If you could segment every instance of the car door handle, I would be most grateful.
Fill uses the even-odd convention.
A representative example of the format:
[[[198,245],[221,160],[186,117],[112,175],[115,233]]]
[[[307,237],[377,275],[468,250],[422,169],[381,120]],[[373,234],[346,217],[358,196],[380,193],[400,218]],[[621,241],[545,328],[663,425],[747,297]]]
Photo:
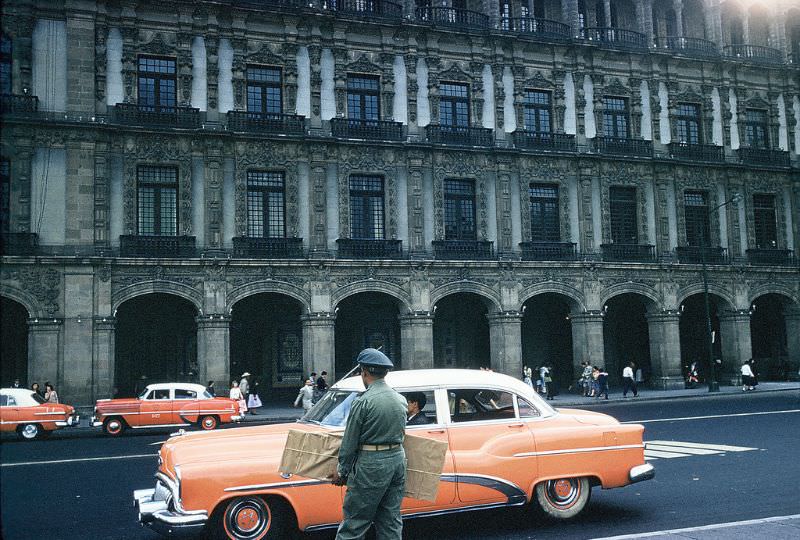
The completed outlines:
[[[520,424],[522,423],[518,424],[511,424],[507,426],[510,428],[520,428],[524,427],[524,424]]]
[[[443,429],[440,429],[436,430],[429,430],[428,433],[431,434],[441,434],[445,433],[445,430]]]

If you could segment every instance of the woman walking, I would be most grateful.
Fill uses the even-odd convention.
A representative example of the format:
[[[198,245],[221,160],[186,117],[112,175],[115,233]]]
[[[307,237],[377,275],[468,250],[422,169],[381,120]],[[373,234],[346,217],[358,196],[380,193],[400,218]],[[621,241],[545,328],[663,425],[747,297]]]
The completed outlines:
[[[302,386],[294,403],[295,408],[301,405],[306,413],[312,408],[314,403],[315,385],[311,379],[306,379],[304,386]]]

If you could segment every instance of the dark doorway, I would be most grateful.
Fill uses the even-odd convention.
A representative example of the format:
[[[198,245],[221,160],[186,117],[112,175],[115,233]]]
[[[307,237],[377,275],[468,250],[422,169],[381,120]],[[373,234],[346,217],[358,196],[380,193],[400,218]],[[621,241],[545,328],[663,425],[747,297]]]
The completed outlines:
[[[23,387],[28,387],[27,375],[28,371],[28,313],[24,306],[14,301],[0,296],[0,384],[4,387],[10,387],[17,378]]]
[[[402,369],[402,359],[400,347],[400,331],[398,301],[393,297],[383,293],[367,292],[353,295],[338,303],[335,327],[336,361],[336,378],[342,377],[351,370],[360,351],[368,347],[379,349],[391,359],[396,369]]]
[[[435,306],[433,331],[434,339],[434,367],[439,368],[466,368],[477,369],[481,367],[491,367],[489,330],[485,300],[476,294],[470,293],[457,293],[441,299]]]
[[[787,338],[784,310],[788,299],[776,294],[767,294],[756,299],[751,306],[752,313],[750,322],[751,330],[752,356],[756,362],[757,374],[761,380],[787,380],[789,373]]]
[[[642,370],[643,378],[647,382],[651,372],[650,357],[649,330],[646,315],[647,307],[643,297],[633,293],[627,293],[615,297],[609,300],[604,307],[605,312],[604,323],[604,341],[605,367],[608,373],[610,382],[617,386],[621,383],[622,371],[627,363],[633,362]]]
[[[698,362],[700,369],[700,380],[704,382],[706,374],[710,373],[710,366],[707,349],[707,342],[708,338],[704,294],[695,294],[685,299],[681,307],[681,313],[679,326],[681,353],[681,364],[684,376],[692,362]],[[722,358],[720,324],[718,316],[720,302],[719,298],[713,295],[709,295],[709,309],[711,320],[714,358]]]
[[[551,375],[558,391],[566,392],[580,374],[573,373],[572,329],[569,318],[570,308],[569,300],[562,295],[549,293],[536,296],[525,302],[522,324],[522,351],[523,365],[532,369],[534,382],[538,376],[538,368],[544,364],[551,368]]]

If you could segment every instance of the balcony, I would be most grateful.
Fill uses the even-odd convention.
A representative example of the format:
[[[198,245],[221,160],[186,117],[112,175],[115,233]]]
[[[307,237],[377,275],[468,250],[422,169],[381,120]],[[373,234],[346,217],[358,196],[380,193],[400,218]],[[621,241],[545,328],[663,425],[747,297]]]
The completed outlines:
[[[301,0],[231,0],[231,4],[238,7],[243,7],[247,8],[260,9],[268,8],[273,9],[285,9],[295,11],[309,6],[309,2]]]
[[[575,136],[567,134],[542,132],[537,132],[522,130],[518,130],[513,133],[513,139],[515,148],[521,149],[566,152],[577,152]]]
[[[593,147],[594,151],[603,154],[623,155],[627,156],[648,157],[652,157],[653,149],[652,141],[624,138],[602,137],[596,137],[593,141]]]
[[[34,233],[3,233],[0,236],[0,255],[17,256],[28,256],[36,254],[38,247],[38,235]]]
[[[644,263],[655,262],[655,246],[651,245],[611,243],[611,244],[601,244],[602,255],[603,261],[618,262],[635,262]]]
[[[521,257],[523,261],[572,261],[577,259],[576,244],[564,242],[523,242],[519,244],[521,249]]]
[[[0,114],[11,116],[28,116],[38,113],[38,97],[29,95],[3,94],[0,97]]]
[[[754,45],[738,44],[724,47],[724,53],[726,57],[749,61],[757,63],[768,64],[784,64],[784,54],[780,50],[769,47]]]
[[[486,128],[477,128],[462,126],[452,126],[428,125],[426,128],[426,136],[428,141],[435,144],[446,144],[464,146],[475,146],[490,147],[494,145],[494,133],[492,129]]]
[[[338,14],[368,19],[392,19],[398,21],[402,19],[403,11],[402,5],[395,3],[382,0],[327,0],[322,3],[323,9],[334,11]]]
[[[396,259],[402,257],[402,240],[364,239],[337,239],[337,257],[351,259]]]
[[[672,52],[689,56],[704,58],[717,58],[720,54],[718,48],[714,42],[699,38],[671,36],[654,38],[656,49],[664,49]]]
[[[489,241],[467,240],[440,240],[432,242],[435,258],[442,260],[486,260],[493,258],[493,242]]]
[[[793,266],[797,264],[793,254],[792,250],[775,248],[769,249],[758,248],[756,249],[750,249],[746,250],[748,262],[753,265],[786,266]]]
[[[333,118],[331,121],[331,131],[333,137],[349,139],[381,140],[388,141],[405,141],[405,136],[402,123],[392,121],[370,120],[338,118]]]
[[[745,147],[740,147],[737,152],[741,163],[749,165],[756,165],[774,167],[790,167],[790,159],[789,152],[785,151],[761,148]]]
[[[588,27],[581,30],[580,37],[587,41],[613,47],[634,50],[648,50],[648,40],[644,34],[630,30],[615,28]]]
[[[195,236],[160,236],[138,235],[124,235],[120,237],[120,255],[124,257],[165,258],[186,258],[195,256]]]
[[[147,127],[163,127],[189,129],[200,129],[200,118],[199,109],[187,107],[166,107],[119,103],[114,107],[113,116],[113,122],[120,124]]]
[[[233,237],[233,258],[261,259],[278,259],[303,258],[303,242],[302,238],[275,238],[253,237]]]
[[[305,134],[305,117],[300,115],[280,114],[240,111],[229,111],[227,114],[227,129],[230,131],[256,133],[275,135],[286,135],[301,136]]]
[[[518,33],[525,36],[550,40],[569,41],[572,35],[570,26],[559,22],[545,19],[539,19],[527,17],[521,18],[502,18],[500,22],[501,29],[505,31]]]
[[[675,253],[680,264],[701,264],[704,262],[707,264],[728,264],[727,249],[720,247],[679,246],[675,248]]]
[[[693,144],[682,142],[676,142],[668,144],[670,156],[675,159],[679,159],[691,161],[720,163],[725,161],[724,147],[720,146],[701,144]]]
[[[418,7],[415,11],[416,22],[431,23],[436,26],[447,26],[462,30],[484,31],[489,29],[489,18],[485,14],[469,10],[446,7]]]

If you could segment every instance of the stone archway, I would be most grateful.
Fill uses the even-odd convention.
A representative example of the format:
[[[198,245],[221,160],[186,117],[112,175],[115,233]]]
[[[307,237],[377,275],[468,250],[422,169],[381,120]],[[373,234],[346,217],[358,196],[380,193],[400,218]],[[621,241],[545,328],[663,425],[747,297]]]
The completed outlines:
[[[340,300],[336,308],[335,339],[335,362],[336,378],[341,377],[351,370],[360,351],[368,347],[380,349],[393,361],[396,370],[403,367],[401,346],[400,319],[404,303],[396,297],[383,292],[370,291],[352,294]]]
[[[689,366],[694,362],[698,362],[701,382],[706,382],[711,370],[711,360],[724,359],[723,341],[727,338],[722,332],[721,314],[724,318],[733,308],[725,298],[709,293],[709,313],[711,320],[712,357],[708,358],[708,334],[704,294],[699,292],[688,296],[683,300],[680,306],[680,338],[681,364],[684,376]],[[718,372],[715,377],[719,380],[723,374]],[[715,369],[724,367],[715,365]],[[732,335],[727,339],[735,339]]]
[[[653,301],[640,293],[624,292],[608,299],[603,307],[604,319],[603,318],[604,366],[609,375],[610,384],[617,386],[621,383],[622,369],[630,362],[634,362],[642,371],[642,375],[646,383],[653,383],[654,372],[651,357],[650,321],[649,314],[655,312]]]
[[[435,304],[433,314],[434,368],[468,368],[475,369],[486,367],[494,369],[502,366],[491,366],[490,334],[487,316],[490,312],[491,300],[471,292],[456,292],[439,299]]]
[[[33,381],[28,382],[28,321],[29,315],[27,310],[22,304],[0,295],[0,359],[0,386],[11,386],[17,378],[23,387],[28,387]]]
[[[800,319],[800,308],[788,297],[775,293],[768,293],[757,297],[752,302],[750,309],[750,326],[752,357],[755,361],[757,373],[760,380],[787,380],[796,376],[800,360],[797,356],[799,352],[798,347],[797,326]]]

